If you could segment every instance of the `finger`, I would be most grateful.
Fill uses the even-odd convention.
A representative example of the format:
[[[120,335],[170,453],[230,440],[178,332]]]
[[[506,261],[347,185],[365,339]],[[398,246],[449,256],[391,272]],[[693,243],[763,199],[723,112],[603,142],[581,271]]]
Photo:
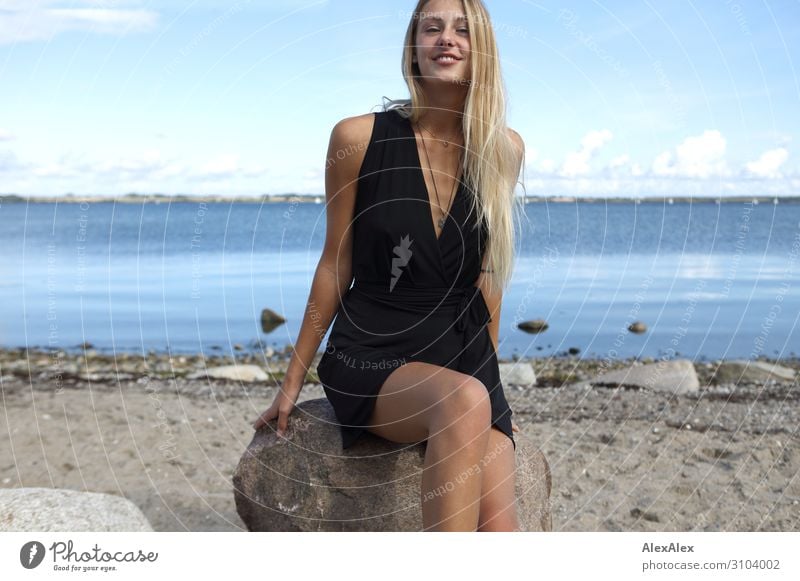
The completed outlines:
[[[282,437],[286,432],[288,427],[288,423],[289,409],[280,409],[278,417],[278,425],[277,434]]]
[[[260,415],[253,425],[254,429],[258,430],[265,425],[274,418],[273,408],[271,407]]]

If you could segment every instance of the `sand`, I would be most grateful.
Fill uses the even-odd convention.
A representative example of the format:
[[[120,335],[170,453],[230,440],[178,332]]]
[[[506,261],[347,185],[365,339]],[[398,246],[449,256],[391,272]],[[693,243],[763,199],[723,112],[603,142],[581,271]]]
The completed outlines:
[[[542,449],[550,463],[553,479],[552,501],[553,529],[561,531],[800,531],[800,391],[796,385],[705,386],[697,396],[676,396],[619,388],[577,389],[571,386],[506,389],[519,431],[516,436]],[[27,381],[17,375],[2,375],[0,426],[0,487],[52,487],[123,495],[140,507],[157,531],[246,531],[235,510],[231,479],[235,468],[253,434],[251,423],[272,401],[277,387],[179,378],[137,378],[116,382],[71,380],[57,386],[31,375]],[[306,384],[299,401],[325,396],[319,384]]]

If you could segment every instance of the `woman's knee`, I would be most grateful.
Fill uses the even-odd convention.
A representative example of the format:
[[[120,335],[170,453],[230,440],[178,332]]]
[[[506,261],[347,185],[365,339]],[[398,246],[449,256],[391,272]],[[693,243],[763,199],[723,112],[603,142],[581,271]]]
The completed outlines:
[[[434,421],[439,429],[446,429],[450,431],[463,432],[473,435],[486,432],[487,437],[491,424],[491,404],[487,389],[481,381],[473,377],[460,374],[442,389],[432,414]]]

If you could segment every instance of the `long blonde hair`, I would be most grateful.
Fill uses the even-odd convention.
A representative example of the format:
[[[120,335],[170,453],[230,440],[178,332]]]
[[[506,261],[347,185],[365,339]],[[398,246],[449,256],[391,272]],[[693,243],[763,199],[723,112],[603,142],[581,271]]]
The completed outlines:
[[[463,9],[468,22],[471,45],[471,77],[463,111],[464,154],[462,158],[462,176],[471,192],[472,211],[477,211],[478,224],[485,223],[488,231],[487,266],[494,271],[488,275],[490,289],[504,288],[510,280],[513,270],[515,239],[514,217],[519,218],[522,206],[517,204],[514,192],[517,181],[517,150],[506,126],[506,99],[495,35],[488,12],[481,0],[462,0]],[[402,71],[410,93],[410,101],[392,101],[406,110],[405,115],[415,123],[427,106],[419,67],[412,59],[416,45],[417,24],[424,6],[431,0],[418,0],[407,29],[402,58]]]

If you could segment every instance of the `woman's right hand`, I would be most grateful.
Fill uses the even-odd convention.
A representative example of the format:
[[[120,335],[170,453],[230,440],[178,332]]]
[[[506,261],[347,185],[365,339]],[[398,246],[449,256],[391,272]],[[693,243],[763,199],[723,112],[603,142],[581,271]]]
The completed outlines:
[[[294,381],[288,378],[285,378],[271,406],[260,415],[253,424],[253,429],[258,430],[272,420],[278,417],[277,428],[277,435],[282,437],[286,432],[288,425],[288,417],[292,412],[303,386],[302,381]]]

